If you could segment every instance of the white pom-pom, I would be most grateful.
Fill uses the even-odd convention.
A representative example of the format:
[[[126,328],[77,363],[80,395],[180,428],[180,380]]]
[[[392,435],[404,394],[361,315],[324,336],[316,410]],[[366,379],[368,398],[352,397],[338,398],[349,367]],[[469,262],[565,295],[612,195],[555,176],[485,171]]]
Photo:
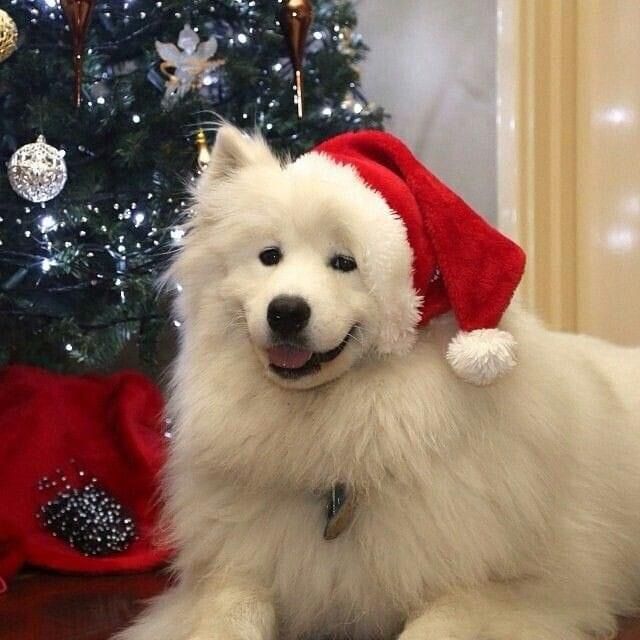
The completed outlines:
[[[488,385],[511,370],[517,364],[516,353],[516,341],[510,333],[497,329],[480,329],[469,332],[459,331],[449,344],[446,355],[447,361],[458,376],[467,382],[480,386]]]

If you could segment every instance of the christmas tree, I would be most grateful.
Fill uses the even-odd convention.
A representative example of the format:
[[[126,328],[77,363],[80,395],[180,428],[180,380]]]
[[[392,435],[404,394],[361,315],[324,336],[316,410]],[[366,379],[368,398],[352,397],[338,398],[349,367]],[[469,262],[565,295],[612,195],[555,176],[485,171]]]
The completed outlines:
[[[295,154],[305,150],[321,139],[346,130],[382,126],[383,110],[367,103],[359,90],[357,66],[367,49],[355,30],[356,16],[352,3],[340,0],[316,0],[304,58],[304,117],[299,120],[294,103],[292,66],[280,19],[283,0],[103,0],[95,3],[85,42],[80,108],[75,107],[72,37],[60,0],[11,0],[4,15],[18,27],[18,46],[0,66],[0,362],[23,361],[63,370],[112,367],[124,345],[134,343],[144,366],[154,368],[159,333],[169,326],[165,303],[155,287],[156,278],[181,241],[180,225],[189,214],[188,188],[198,174],[197,145],[203,154],[215,135],[212,123],[219,116],[243,128],[258,127],[276,149]],[[48,151],[59,172],[48,176],[43,195],[28,175],[15,173],[12,189],[6,164],[34,162],[33,149],[23,146],[35,142],[39,135],[45,136]]]

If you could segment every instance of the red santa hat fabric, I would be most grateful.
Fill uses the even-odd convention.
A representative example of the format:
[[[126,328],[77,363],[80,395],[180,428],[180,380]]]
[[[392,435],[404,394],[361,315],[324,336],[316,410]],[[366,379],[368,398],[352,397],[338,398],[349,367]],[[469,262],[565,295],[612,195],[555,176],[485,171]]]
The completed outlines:
[[[313,150],[327,156],[335,162],[352,166],[365,183],[381,195],[392,210],[402,218],[413,254],[413,281],[415,290],[423,299],[420,320],[421,326],[447,311],[452,310],[461,332],[451,344],[448,355],[449,361],[460,376],[477,384],[488,384],[515,364],[512,337],[496,329],[524,272],[525,256],[520,247],[493,228],[456,194],[439,180],[418,161],[404,143],[390,134],[378,131],[362,131],[339,135],[320,144]]]
[[[158,519],[158,475],[165,459],[166,439],[163,426],[163,399],[158,389],[140,373],[124,372],[108,376],[73,376],[56,374],[32,367],[15,365],[0,370],[0,484],[3,496],[0,506],[0,578],[7,579],[24,564],[69,572],[105,573],[145,570],[157,566],[168,557],[169,551],[158,544],[155,527]],[[86,521],[80,516],[81,530],[72,531],[79,500],[87,500],[91,513]]]

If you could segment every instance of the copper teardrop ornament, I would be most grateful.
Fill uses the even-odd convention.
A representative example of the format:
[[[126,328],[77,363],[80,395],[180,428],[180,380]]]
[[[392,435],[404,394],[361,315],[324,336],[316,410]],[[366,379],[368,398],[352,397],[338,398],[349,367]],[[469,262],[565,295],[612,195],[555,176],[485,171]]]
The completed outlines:
[[[76,107],[80,107],[81,95],[81,86],[84,56],[86,37],[91,19],[92,12],[94,5],[94,0],[59,0],[68,23],[72,38],[74,73],[75,82],[74,91],[74,99]]]
[[[310,0],[284,0],[280,18],[285,37],[287,41],[295,77],[295,99],[297,106],[298,117],[302,119],[303,111],[303,62],[307,35],[313,18],[313,7]]]

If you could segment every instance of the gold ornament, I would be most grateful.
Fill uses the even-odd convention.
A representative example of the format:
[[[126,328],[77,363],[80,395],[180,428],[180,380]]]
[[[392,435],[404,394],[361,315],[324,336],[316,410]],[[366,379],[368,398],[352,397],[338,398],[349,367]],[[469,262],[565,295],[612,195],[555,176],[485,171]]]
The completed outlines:
[[[18,31],[16,23],[6,11],[0,9],[0,63],[3,62],[11,56],[17,48],[18,36]]]
[[[280,19],[289,49],[294,72],[297,109],[298,117],[302,119],[303,111],[303,92],[302,79],[303,61],[307,34],[313,18],[313,8],[311,0],[285,0],[280,15]]]
[[[205,133],[203,129],[199,129],[197,133],[195,142],[197,151],[197,164],[200,170],[204,171],[208,165],[211,159],[211,155],[209,150]]]

